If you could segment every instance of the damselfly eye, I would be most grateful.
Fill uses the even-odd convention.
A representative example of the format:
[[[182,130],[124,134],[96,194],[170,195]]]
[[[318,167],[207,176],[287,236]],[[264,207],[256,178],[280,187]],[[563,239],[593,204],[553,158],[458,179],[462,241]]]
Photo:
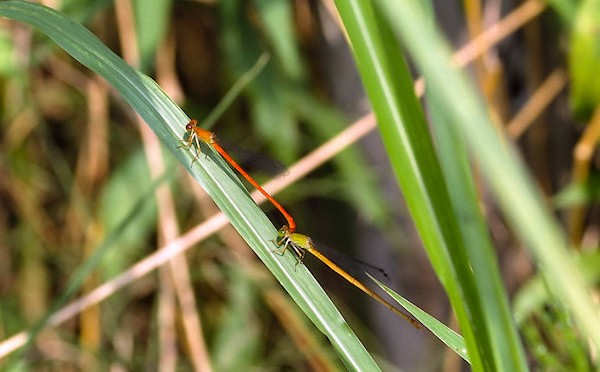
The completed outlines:
[[[193,129],[193,125],[190,123],[188,123],[185,128],[186,128],[187,131],[189,131]]]

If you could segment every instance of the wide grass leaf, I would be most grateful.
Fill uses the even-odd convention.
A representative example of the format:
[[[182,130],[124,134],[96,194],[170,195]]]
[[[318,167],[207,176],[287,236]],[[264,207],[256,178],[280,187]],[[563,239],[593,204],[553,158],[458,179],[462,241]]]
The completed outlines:
[[[97,38],[81,25],[52,9],[32,3],[19,1],[0,2],[0,15],[32,25],[48,36],[78,61],[106,79],[147,123],[163,143],[188,170],[207,192],[240,234],[301,308],[313,322],[329,339],[348,368],[354,370],[379,370],[374,360],[357,338],[320,286],[304,266],[297,266],[294,258],[288,255],[282,258],[272,252],[275,247],[272,241],[277,235],[276,229],[264,214],[251,199],[239,180],[211,147],[203,147],[203,154],[192,168],[193,151],[179,148],[185,125],[190,120],[183,112],[158,86],[153,80],[133,69],[111,51]]]

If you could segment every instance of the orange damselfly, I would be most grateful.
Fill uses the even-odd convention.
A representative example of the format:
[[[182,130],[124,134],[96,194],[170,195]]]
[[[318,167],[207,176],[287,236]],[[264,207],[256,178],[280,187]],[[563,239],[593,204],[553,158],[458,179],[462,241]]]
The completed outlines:
[[[290,230],[289,227],[284,225],[279,231],[276,243],[283,255],[288,248],[292,252],[299,263],[302,261],[307,251],[347,281],[374,299],[382,304],[390,310],[407,321],[417,329],[421,328],[421,323],[405,312],[399,309],[376,293],[356,278],[327,257],[324,253],[317,249],[311,238],[305,235]]]
[[[201,141],[211,146],[235,169],[253,186],[267,198],[281,213],[287,221],[290,231],[294,232],[296,228],[296,224],[293,218],[285,209],[282,205],[278,202],[268,193],[234,160],[218,143],[214,133],[199,127],[197,119],[191,119],[186,126],[187,138],[184,138],[185,147],[195,146],[197,152],[195,161],[197,160],[200,150],[200,141]]]

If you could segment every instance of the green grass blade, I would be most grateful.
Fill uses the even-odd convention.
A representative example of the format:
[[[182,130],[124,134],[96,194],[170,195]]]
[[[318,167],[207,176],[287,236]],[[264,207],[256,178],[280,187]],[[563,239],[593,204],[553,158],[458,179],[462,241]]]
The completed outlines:
[[[268,39],[271,49],[277,60],[281,61],[280,66],[290,78],[297,81],[302,79],[305,74],[304,68],[297,45],[293,22],[288,21],[293,18],[293,8],[291,2],[283,1],[274,2],[269,0],[254,0],[253,2],[256,7],[257,14],[261,21],[262,28],[264,29],[264,36]]]
[[[493,350],[489,342],[479,342],[475,339],[474,328],[484,340],[488,339],[484,313],[477,289],[476,280],[470,267],[458,222],[449,195],[421,107],[414,93],[412,79],[404,60],[395,46],[395,39],[370,2],[341,0],[336,2],[350,40],[362,80],[378,120],[378,124],[386,150],[414,221],[432,264],[449,297],[460,324],[474,369],[481,369],[493,360]]]
[[[465,138],[473,157],[476,158],[509,222],[536,261],[541,272],[555,296],[561,300],[573,316],[581,332],[588,337],[596,350],[600,350],[600,323],[597,318],[597,310],[590,299],[588,289],[567,248],[566,240],[559,226],[543,203],[541,196],[510,143],[501,139],[491,123],[486,110],[463,74],[453,67],[450,49],[439,32],[428,24],[428,18],[420,8],[417,1],[388,1],[381,0],[377,2],[382,6],[392,25],[425,77],[428,87],[435,96],[445,117],[457,127]]]
[[[140,62],[140,70],[145,71],[154,68],[156,52],[160,44],[166,37],[171,10],[171,0],[154,0],[150,3],[145,0],[134,0],[133,5],[137,37]]]
[[[222,117],[226,110],[232,105],[235,100],[243,91],[263,70],[270,59],[270,55],[266,52],[260,55],[260,56],[252,67],[238,79],[216,106],[203,121],[203,128],[209,130],[215,125],[218,119]]]
[[[482,215],[465,143],[463,137],[438,109],[439,105],[433,98],[428,100],[428,105],[433,124],[437,146],[455,210],[455,215],[460,216],[461,222],[460,227],[471,266],[476,278],[475,283],[479,296],[475,298],[466,298],[465,301],[481,301],[479,307],[484,310],[480,315],[486,324],[488,339],[483,341],[483,334],[477,335],[479,341],[488,343],[494,357],[493,362],[497,370],[528,370],[525,355],[510,308],[508,298],[503,284],[492,243],[485,220]]]
[[[189,119],[177,105],[148,77],[132,69],[104,45],[88,30],[54,10],[32,3],[17,1],[0,2],[0,15],[32,25],[48,36],[81,63],[106,79],[148,124],[164,144],[191,173],[225,214],[231,223],[316,326],[327,336],[348,368],[354,370],[379,370],[372,358],[343,319],[329,298],[304,266],[296,266],[294,258],[289,255],[281,257],[271,252],[275,247],[272,241],[277,235],[276,229],[264,214],[250,198],[238,179],[212,148],[203,148],[204,154],[192,168],[193,151],[178,148],[185,126]]]
[[[367,273],[370,277],[398,303],[403,307],[428,329],[434,334],[443,342],[467,362],[470,363],[465,343],[464,338],[441,322],[406,299]]]

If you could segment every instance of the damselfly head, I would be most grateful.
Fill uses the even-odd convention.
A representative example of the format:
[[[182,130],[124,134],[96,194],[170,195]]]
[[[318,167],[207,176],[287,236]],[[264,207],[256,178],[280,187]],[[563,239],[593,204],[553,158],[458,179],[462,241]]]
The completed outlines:
[[[185,127],[187,131],[191,131],[192,130],[196,127],[197,127],[197,120],[195,119],[191,119]]]
[[[289,235],[289,228],[287,225],[283,225],[279,230],[278,232],[278,236],[277,240],[281,242],[282,241]]]

